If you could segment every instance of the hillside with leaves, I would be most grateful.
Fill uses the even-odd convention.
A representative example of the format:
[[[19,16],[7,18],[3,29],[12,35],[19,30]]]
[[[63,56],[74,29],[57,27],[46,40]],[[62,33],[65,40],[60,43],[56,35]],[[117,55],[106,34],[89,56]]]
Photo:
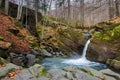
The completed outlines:
[[[11,49],[13,52],[28,53],[30,50],[30,44],[34,43],[32,42],[35,38],[32,36],[31,36],[29,32],[18,23],[20,22],[18,22],[14,19],[8,16],[1,12],[0,13],[0,42],[1,40],[0,45],[1,48],[3,45],[2,43],[4,42],[8,42],[11,43]]]

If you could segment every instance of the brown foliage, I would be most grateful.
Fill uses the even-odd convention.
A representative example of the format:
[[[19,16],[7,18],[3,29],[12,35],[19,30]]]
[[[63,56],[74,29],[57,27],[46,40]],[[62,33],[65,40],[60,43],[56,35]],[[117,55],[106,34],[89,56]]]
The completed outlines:
[[[0,12],[0,36],[4,38],[5,40],[13,43],[12,50],[15,51],[23,53],[24,51],[24,53],[29,51],[29,46],[28,42],[23,39],[19,39],[18,37],[14,35],[10,32],[9,33],[8,29],[16,29],[16,26],[15,25],[10,18],[11,17],[9,17],[4,14]]]

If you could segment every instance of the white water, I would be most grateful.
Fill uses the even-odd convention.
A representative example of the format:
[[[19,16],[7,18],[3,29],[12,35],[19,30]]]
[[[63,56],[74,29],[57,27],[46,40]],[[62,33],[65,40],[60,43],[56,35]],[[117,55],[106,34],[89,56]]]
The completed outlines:
[[[70,64],[75,65],[87,65],[92,63],[94,62],[89,62],[91,61],[87,60],[86,56],[86,52],[89,44],[90,42],[90,38],[86,43],[82,53],[82,56],[78,59],[71,59],[63,61],[62,63]]]
[[[86,53],[88,46],[90,42],[90,38],[86,43],[82,53],[82,57],[80,58],[86,59]]]

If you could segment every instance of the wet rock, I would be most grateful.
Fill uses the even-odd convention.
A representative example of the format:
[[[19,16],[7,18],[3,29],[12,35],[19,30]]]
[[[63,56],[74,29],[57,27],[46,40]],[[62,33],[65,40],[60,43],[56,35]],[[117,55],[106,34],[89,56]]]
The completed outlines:
[[[27,64],[29,67],[33,65],[35,61],[35,55],[31,54],[27,54],[26,57],[28,59],[28,63]]]
[[[43,56],[46,56],[51,57],[52,56],[51,53],[50,54],[47,50],[43,49],[42,48],[41,52]]]
[[[110,76],[116,79],[116,80],[120,80],[120,74],[116,73],[113,71],[109,69],[106,69],[99,71],[105,74],[105,75]]]

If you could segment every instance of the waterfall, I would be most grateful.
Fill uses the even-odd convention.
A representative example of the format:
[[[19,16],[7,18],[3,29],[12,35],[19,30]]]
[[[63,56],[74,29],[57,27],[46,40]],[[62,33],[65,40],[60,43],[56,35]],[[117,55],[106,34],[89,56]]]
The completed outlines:
[[[90,39],[88,39],[84,47],[81,58],[86,59],[86,55],[87,51],[86,53],[89,43],[90,43]]]
[[[65,63],[75,65],[85,65],[90,63],[90,61],[86,59],[86,56],[87,52],[86,54],[88,46],[90,42],[90,39],[88,39],[85,45],[83,50],[82,55],[79,59],[71,59],[63,61],[62,63]]]

